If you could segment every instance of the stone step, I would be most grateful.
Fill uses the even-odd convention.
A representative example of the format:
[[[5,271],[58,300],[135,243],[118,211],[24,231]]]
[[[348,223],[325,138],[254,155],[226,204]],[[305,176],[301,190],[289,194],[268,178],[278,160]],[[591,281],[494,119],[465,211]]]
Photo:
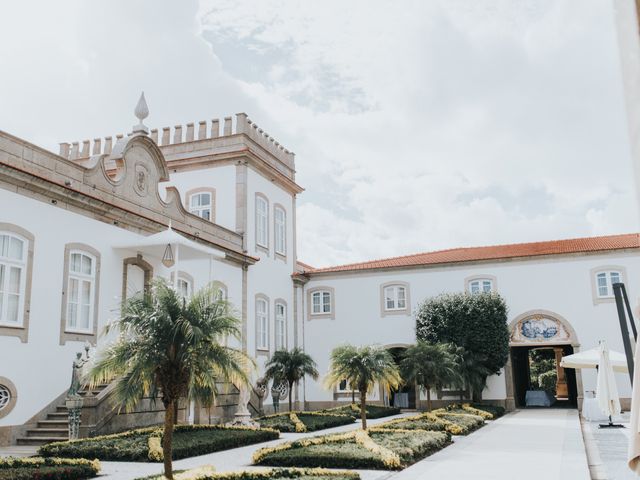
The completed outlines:
[[[57,406],[56,409],[56,413],[63,413],[67,414],[68,410],[66,407],[67,406],[61,405],[63,406]]]
[[[40,438],[61,437],[68,438],[68,428],[37,428],[27,430],[26,435],[27,437],[32,438],[36,437]]]
[[[21,437],[17,438],[17,445],[32,445],[37,446],[44,445],[48,443],[56,442],[61,441],[67,441],[69,437],[48,436],[50,437]]]
[[[68,426],[68,420],[66,419],[64,420],[42,420],[37,423],[38,428],[67,428]]]
[[[60,421],[67,420],[68,418],[68,413],[66,412],[57,412],[55,413],[50,413],[48,414],[46,419],[49,420],[55,420]]]

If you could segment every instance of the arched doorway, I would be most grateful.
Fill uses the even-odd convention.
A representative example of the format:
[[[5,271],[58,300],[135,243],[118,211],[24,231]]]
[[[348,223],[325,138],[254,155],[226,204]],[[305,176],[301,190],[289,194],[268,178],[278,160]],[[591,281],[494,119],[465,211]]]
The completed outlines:
[[[546,397],[548,406],[577,408],[582,405],[582,382],[580,370],[569,369],[565,370],[559,364],[562,357],[577,352],[580,345],[575,331],[568,321],[560,315],[546,310],[532,310],[518,316],[509,324],[510,336],[510,356],[506,366],[507,408],[525,407],[536,402],[526,401],[538,396]]]
[[[397,389],[391,389],[389,396],[385,398],[386,393],[382,392],[385,405],[406,409],[416,409],[418,404],[418,391],[414,382],[409,383],[403,382]],[[402,344],[386,345],[387,350],[391,353],[397,365],[399,365],[405,350],[410,345]]]

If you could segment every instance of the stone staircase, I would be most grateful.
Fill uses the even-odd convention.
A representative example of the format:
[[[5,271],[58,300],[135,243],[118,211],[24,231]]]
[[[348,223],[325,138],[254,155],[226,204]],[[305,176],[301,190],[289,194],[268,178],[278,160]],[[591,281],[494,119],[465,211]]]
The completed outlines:
[[[68,418],[68,411],[64,403],[56,406],[54,411],[47,414],[45,419],[37,421],[35,428],[27,429],[24,437],[18,437],[16,440],[17,445],[27,445],[38,446],[53,442],[68,440],[69,429]],[[83,390],[78,393],[82,396],[96,395],[107,387],[106,383],[91,390]]]

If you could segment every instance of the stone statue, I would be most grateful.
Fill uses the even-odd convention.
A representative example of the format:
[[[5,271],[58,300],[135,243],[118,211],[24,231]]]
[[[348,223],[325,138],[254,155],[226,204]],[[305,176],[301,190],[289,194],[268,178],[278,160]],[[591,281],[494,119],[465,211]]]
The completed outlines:
[[[258,409],[261,416],[264,415],[264,411],[263,402],[267,391],[268,383],[262,376],[256,382],[254,389],[255,394],[258,398],[259,404]]]
[[[250,390],[248,385],[242,385],[239,390],[239,400],[237,412],[237,415],[251,415],[248,409],[248,405],[250,398]]]
[[[272,401],[275,413],[279,413],[279,402],[281,398],[286,398],[288,391],[288,387],[287,383],[283,381],[279,383],[276,383],[275,380],[271,390]]]
[[[67,394],[68,397],[75,397],[79,396],[79,392],[81,389],[81,385],[82,369],[89,359],[82,359],[82,354],[83,353],[79,352],[76,354],[76,358],[73,362],[72,367],[72,378],[70,387]]]

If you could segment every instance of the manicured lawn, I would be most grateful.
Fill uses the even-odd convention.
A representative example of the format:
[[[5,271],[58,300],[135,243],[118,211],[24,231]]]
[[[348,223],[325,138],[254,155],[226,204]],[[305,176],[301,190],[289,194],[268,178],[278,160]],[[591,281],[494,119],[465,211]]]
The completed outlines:
[[[366,432],[361,430],[335,435],[316,437],[279,445],[275,447],[262,449],[254,454],[254,463],[258,465],[338,468],[397,470],[405,467],[443,448],[450,443],[449,433],[418,430],[396,430],[372,428]]]
[[[349,424],[354,422],[354,418],[349,415],[309,412],[293,412],[291,413],[285,413],[263,417],[255,420],[263,427],[272,428],[284,432],[307,432],[320,430],[339,426]]]
[[[40,448],[39,453],[46,457],[89,458],[95,458],[108,461],[132,461],[137,462],[162,461],[162,454],[160,446],[160,440],[162,436],[162,429],[154,428],[147,428],[122,433],[67,442],[58,442],[49,444]],[[239,447],[275,439],[279,437],[279,432],[271,429],[257,429],[238,427],[229,427],[202,425],[178,425],[175,431],[173,441],[173,460]]]
[[[366,415],[367,419],[375,419],[400,414],[400,408],[373,405],[366,405]],[[356,404],[348,404],[343,406],[322,410],[319,412],[349,415],[356,419],[360,419],[360,407]]]
[[[174,472],[175,480],[189,479],[208,480],[286,480],[290,479],[305,480],[360,480],[359,474],[355,472],[320,469],[283,468],[263,469],[239,472],[223,473],[210,473],[211,467],[204,467],[196,469],[180,472]],[[150,476],[140,480],[163,480],[164,476]]]
[[[0,459],[0,480],[30,480],[34,479],[51,480],[80,480],[89,479],[95,477],[100,470],[100,464],[97,460],[92,461],[81,459],[21,458],[10,458]]]

